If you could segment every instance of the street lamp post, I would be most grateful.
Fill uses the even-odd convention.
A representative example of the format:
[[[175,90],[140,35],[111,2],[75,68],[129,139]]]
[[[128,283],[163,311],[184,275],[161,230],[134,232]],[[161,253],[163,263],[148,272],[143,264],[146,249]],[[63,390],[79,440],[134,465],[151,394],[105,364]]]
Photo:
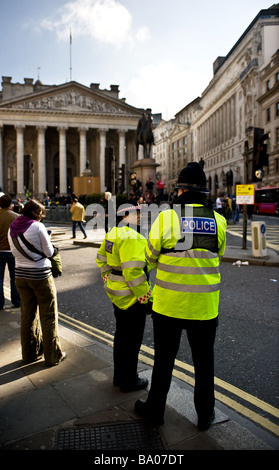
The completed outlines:
[[[243,204],[243,232],[242,245],[242,249],[246,249],[247,243],[247,204]],[[244,184],[247,184],[247,174],[248,158],[249,150],[248,141],[245,141],[244,146],[244,172],[243,174]]]

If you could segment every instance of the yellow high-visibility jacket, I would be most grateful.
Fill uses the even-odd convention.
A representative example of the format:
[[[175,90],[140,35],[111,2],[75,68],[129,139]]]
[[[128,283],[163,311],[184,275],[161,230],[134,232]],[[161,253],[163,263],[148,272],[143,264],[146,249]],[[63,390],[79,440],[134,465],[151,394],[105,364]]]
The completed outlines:
[[[185,319],[205,320],[215,318],[218,314],[220,281],[219,256],[224,255],[226,240],[226,220],[219,214],[206,208],[200,204],[188,204],[184,206],[194,212],[192,221],[186,217],[180,217],[175,210],[171,209],[160,213],[151,228],[146,251],[146,258],[151,267],[157,270],[155,285],[153,291],[153,311],[171,317]],[[191,235],[193,243],[190,243],[190,247],[178,246],[177,243],[183,235],[187,235],[191,228],[193,228]]]
[[[85,217],[85,210],[83,205],[78,202],[75,205],[74,203],[70,209],[71,214],[72,212],[72,220],[75,221],[84,221]]]
[[[101,272],[102,277],[106,279],[104,286],[107,294],[113,303],[118,307],[125,310],[135,303],[139,298],[144,299],[142,303],[145,303],[149,300],[144,296],[149,292],[150,288],[147,280],[146,271],[145,251],[147,240],[140,234],[127,226],[122,227],[113,227],[107,234],[97,254],[96,262]]]

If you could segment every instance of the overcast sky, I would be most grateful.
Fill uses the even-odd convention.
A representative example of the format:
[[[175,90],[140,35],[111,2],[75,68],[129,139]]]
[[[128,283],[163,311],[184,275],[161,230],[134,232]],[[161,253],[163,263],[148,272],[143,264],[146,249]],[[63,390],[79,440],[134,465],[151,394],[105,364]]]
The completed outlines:
[[[0,0],[0,33],[1,37],[0,58],[0,76],[11,76],[13,83],[23,83],[23,78],[39,78],[45,84],[58,85],[71,80],[70,66],[72,62],[72,79],[86,86],[92,83],[99,83],[101,89],[110,89],[111,84],[119,85],[120,98],[125,98],[128,104],[142,108],[151,108],[153,113],[162,113],[164,119],[171,119],[176,113],[202,93],[213,76],[213,63],[218,56],[225,56],[230,50],[261,9],[268,8],[273,5],[272,1],[260,0],[234,0],[233,2],[224,0],[107,0]],[[72,45],[70,48],[70,31],[72,36]]]

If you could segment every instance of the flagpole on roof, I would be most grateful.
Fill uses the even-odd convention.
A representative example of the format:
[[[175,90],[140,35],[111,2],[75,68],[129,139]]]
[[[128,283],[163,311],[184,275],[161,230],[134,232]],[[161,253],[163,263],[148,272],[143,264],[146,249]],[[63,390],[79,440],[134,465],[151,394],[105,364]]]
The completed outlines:
[[[72,37],[71,28],[70,31],[70,81],[72,81]]]

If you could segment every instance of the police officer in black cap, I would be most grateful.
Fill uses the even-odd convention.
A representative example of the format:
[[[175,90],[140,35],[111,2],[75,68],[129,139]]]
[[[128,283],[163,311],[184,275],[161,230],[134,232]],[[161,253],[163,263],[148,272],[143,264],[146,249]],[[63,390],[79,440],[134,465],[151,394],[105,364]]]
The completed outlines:
[[[180,172],[177,184],[178,196],[174,202],[172,209],[161,212],[151,227],[146,253],[147,260],[151,267],[158,270],[153,291],[153,319],[155,355],[151,387],[146,401],[137,400],[135,410],[139,415],[156,425],[163,424],[166,400],[171,382],[174,363],[179,347],[182,330],[186,330],[192,354],[195,373],[195,384],[194,399],[198,420],[197,426],[201,430],[208,429],[214,417],[214,356],[213,351],[218,315],[220,282],[219,259],[224,253],[226,238],[226,221],[222,216],[206,207],[207,197],[206,176],[198,162],[192,162]]]

